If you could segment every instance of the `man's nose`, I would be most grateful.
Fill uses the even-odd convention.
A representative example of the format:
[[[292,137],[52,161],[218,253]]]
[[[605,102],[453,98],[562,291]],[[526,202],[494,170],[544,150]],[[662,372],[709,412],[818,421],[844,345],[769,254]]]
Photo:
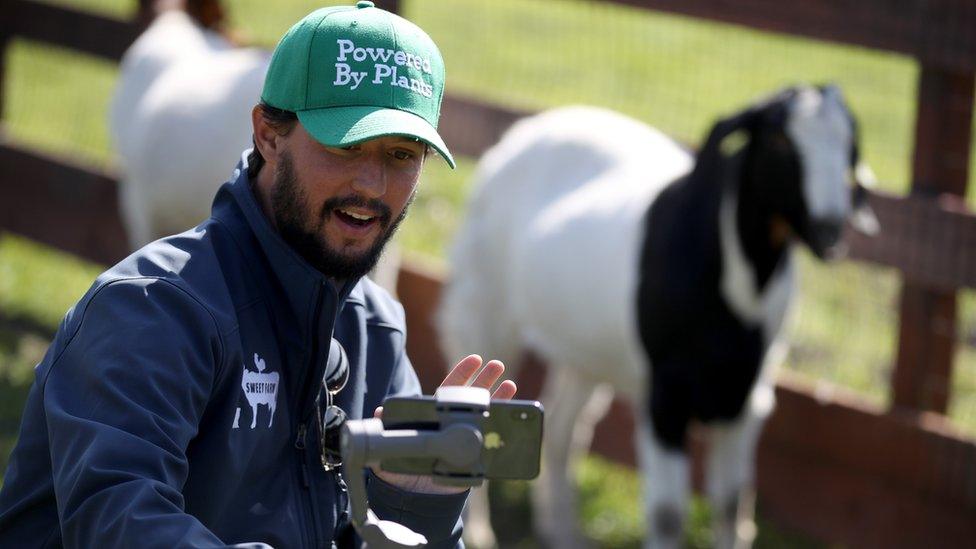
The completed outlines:
[[[370,198],[378,198],[384,195],[386,191],[386,175],[385,164],[381,158],[378,158],[374,155],[368,155],[361,159],[356,168],[356,172],[353,177],[353,189],[360,195]]]

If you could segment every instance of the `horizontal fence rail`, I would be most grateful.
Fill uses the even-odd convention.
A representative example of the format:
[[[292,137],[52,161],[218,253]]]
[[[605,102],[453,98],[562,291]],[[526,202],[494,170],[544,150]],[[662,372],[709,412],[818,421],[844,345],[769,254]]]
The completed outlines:
[[[127,255],[128,245],[118,209],[117,183],[113,176],[80,166],[58,158],[15,145],[0,139],[0,227],[102,264],[113,264]]]
[[[0,0],[0,34],[18,36],[33,40],[41,41],[112,60],[120,60],[127,47],[138,37],[142,27],[135,23],[60,6],[25,0]]]
[[[66,161],[0,140],[0,228],[23,234],[87,258],[109,264],[123,257],[126,249],[117,210],[115,179],[111,174],[94,172]],[[976,216],[959,200],[948,195],[898,197],[870,191],[867,200],[878,216],[883,231],[872,238],[848,228],[849,258],[900,269],[917,284],[937,289],[976,288]],[[476,156],[495,142],[509,124],[525,114],[506,110],[472,100],[448,96],[443,109],[442,134],[458,154]]]
[[[916,283],[930,288],[950,291],[960,287],[976,288],[976,217],[959,198],[950,195],[897,197],[886,193],[870,192],[867,201],[876,214],[882,228],[879,234],[872,237],[848,228],[846,236],[850,249],[849,258],[897,268],[902,271],[903,275]]]

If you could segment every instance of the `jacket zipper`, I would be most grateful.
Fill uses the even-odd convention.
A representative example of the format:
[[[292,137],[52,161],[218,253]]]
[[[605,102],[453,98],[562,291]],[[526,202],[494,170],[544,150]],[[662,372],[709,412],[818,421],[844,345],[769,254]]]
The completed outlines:
[[[296,450],[298,453],[300,469],[299,469],[304,493],[308,503],[307,508],[311,515],[313,542],[309,547],[319,547],[321,539],[318,505],[312,492],[312,484],[311,473],[309,467],[309,454],[307,450],[306,440],[308,431],[306,422],[299,423],[298,434],[296,441]]]
[[[298,492],[302,493],[302,499],[309,497],[309,480],[303,457],[303,450],[305,446],[304,436],[306,429],[305,424],[300,424],[298,429],[299,433],[296,439],[295,444],[298,454],[298,460],[296,474],[301,485]],[[311,548],[316,546],[316,541],[311,537],[314,535],[307,522],[309,517],[303,517],[300,512],[299,516],[304,519],[301,530],[304,542],[303,546]],[[306,504],[302,507],[309,507]],[[314,523],[314,515],[312,519]]]
[[[308,431],[308,419],[306,411],[310,394],[314,397],[320,389],[314,378],[310,379],[310,375],[317,375],[320,380],[324,372],[320,372],[319,365],[326,362],[320,358],[319,333],[319,321],[322,311],[322,292],[328,289],[328,283],[323,281],[316,292],[312,331],[312,346],[311,359],[304,373],[300,387],[303,392],[299,404],[297,416],[298,420],[297,433],[295,445],[300,457],[299,461],[300,467],[299,472],[306,497],[313,527],[314,542],[310,547],[318,547],[322,537],[318,506],[315,496],[312,492],[312,479],[309,468],[309,459],[312,459],[313,465],[318,463],[319,456],[309,457],[306,442]],[[344,494],[346,490],[345,484],[341,477],[337,475],[336,479],[339,490]],[[336,518],[336,527],[341,521],[341,515],[348,513],[344,505],[342,512]],[[338,290],[335,295],[337,304],[343,299]],[[340,309],[336,309],[333,313],[333,327]],[[315,384],[314,391],[307,388],[310,382]],[[337,497],[337,505],[341,502],[342,498]],[[352,290],[350,285],[346,290]]]
[[[305,440],[307,429],[306,423],[303,422],[298,425],[298,432],[295,443],[295,448],[299,450],[305,450]]]
[[[318,506],[315,496],[312,492],[312,477],[309,468],[309,454],[307,450],[308,420],[306,412],[310,393],[314,395],[319,390],[314,376],[319,373],[319,320],[322,308],[322,286],[320,285],[315,297],[315,307],[310,335],[312,339],[310,359],[303,373],[299,388],[301,395],[297,412],[298,424],[295,445],[299,460],[299,472],[307,504],[306,508],[311,516],[313,542],[309,547],[319,547],[322,536]],[[313,391],[309,389],[309,383],[316,385]]]
[[[296,417],[300,425],[307,422],[306,411],[310,392],[315,393],[318,389],[317,385],[314,391],[309,390],[310,377],[318,371],[319,336],[318,332],[319,326],[319,318],[321,314],[322,306],[322,288],[320,284],[315,296],[315,306],[310,333],[311,333],[311,346],[310,359],[303,371],[299,387],[300,395]]]

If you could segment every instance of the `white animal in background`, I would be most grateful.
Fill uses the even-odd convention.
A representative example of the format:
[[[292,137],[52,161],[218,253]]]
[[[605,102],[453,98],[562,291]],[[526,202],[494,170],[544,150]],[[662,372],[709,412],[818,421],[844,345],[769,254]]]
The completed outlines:
[[[111,106],[111,133],[117,150],[123,177],[120,193],[121,216],[133,248],[137,248],[159,237],[183,231],[207,218],[216,189],[230,177],[234,161],[251,143],[251,110],[258,101],[270,56],[266,51],[253,48],[235,48],[220,35],[202,27],[181,9],[162,12],[127,51],[121,62],[118,82]]]
[[[770,366],[785,357],[780,332],[795,287],[790,243],[801,240],[819,257],[828,257],[838,244],[845,219],[853,217],[864,231],[877,231],[877,221],[863,203],[864,191],[856,181],[857,143],[855,122],[836,87],[789,89],[715,125],[697,157],[649,126],[604,109],[577,107],[554,110],[517,122],[480,162],[466,220],[452,248],[452,274],[439,311],[439,327],[447,356],[476,352],[516,365],[523,349],[531,349],[551,365],[541,398],[546,408],[543,472],[532,491],[535,532],[549,547],[569,548],[584,545],[577,526],[573,464],[588,447],[595,422],[603,415],[615,390],[636,406],[638,458],[645,484],[647,547],[680,547],[691,482],[685,436],[691,420],[706,424],[711,449],[706,471],[708,497],[714,510],[715,539],[719,547],[747,547],[753,539],[754,453],[761,426],[775,404]]]

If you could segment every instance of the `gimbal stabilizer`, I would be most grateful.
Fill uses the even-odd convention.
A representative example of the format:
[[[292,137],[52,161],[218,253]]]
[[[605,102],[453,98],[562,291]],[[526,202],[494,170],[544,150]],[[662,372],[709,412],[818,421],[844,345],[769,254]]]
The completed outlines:
[[[347,473],[346,477],[354,526],[367,546],[372,549],[420,548],[427,544],[426,538],[397,523],[381,520],[367,507],[365,480],[361,472],[365,466],[378,465],[382,460],[407,457],[425,457],[436,458],[432,476],[436,483],[450,486],[479,487],[485,478],[485,466],[482,460],[483,428],[489,413],[490,395],[487,389],[469,387],[442,387],[435,394],[439,430],[384,430],[381,419],[348,420],[344,423],[341,433],[341,452]]]

